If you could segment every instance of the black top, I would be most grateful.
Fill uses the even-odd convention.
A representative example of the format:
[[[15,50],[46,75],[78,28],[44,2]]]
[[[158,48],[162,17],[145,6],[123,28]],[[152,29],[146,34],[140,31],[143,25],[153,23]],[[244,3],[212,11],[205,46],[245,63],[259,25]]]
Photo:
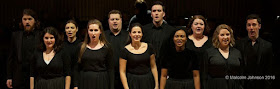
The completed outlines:
[[[81,40],[77,38],[74,42],[70,43],[67,39],[65,39],[64,44],[63,44],[65,52],[67,52],[71,59],[71,70],[73,70],[74,66],[77,61],[78,53],[77,55],[77,50],[81,50],[77,48],[80,48],[78,47],[79,43],[83,42]]]
[[[168,43],[169,37],[170,37],[174,34],[172,34],[175,30],[175,28],[165,23],[161,23],[163,24],[159,27],[154,26],[154,25],[155,24],[152,23],[148,24],[144,26],[143,27],[143,41],[147,42],[148,43],[152,44],[155,51],[156,57],[156,63],[159,64],[160,64],[160,58],[159,58],[161,53],[159,52],[163,52],[163,49],[160,48],[167,48],[165,47],[161,47],[164,45],[162,44]]]
[[[106,30],[105,33],[107,41],[109,41],[109,42],[112,47],[113,53],[113,57],[115,68],[115,72],[119,72],[119,60],[121,49],[124,48],[127,42],[128,36],[129,33],[127,31],[123,30],[121,30],[119,34],[115,35],[109,30]]]
[[[31,66],[30,71],[31,69],[30,76],[32,77],[39,78],[50,79],[58,77],[66,76],[70,76],[70,67],[71,61],[69,59],[71,58],[62,50],[57,52],[56,52],[55,56],[52,58],[49,64],[46,64],[43,58],[43,52],[39,51],[38,51],[35,53],[31,63]]]
[[[196,54],[192,51],[188,49],[186,49],[180,52],[177,52],[175,48],[171,50],[170,50],[162,62],[162,68],[164,68],[168,69],[168,75],[170,78],[181,79],[191,79],[193,78],[193,74],[192,70],[199,70],[198,62],[197,59]]]
[[[22,49],[22,59],[23,69],[22,67],[23,71],[27,72],[27,70],[28,72],[30,68],[29,67],[29,63],[30,65],[29,61],[31,58],[35,50],[36,46],[37,46],[35,40],[34,42],[35,38],[35,34],[37,33],[33,32],[35,31],[29,32],[24,31],[23,33],[22,46],[23,46]]]
[[[134,15],[131,17],[129,22],[127,32],[129,30],[129,26],[133,24],[134,23],[139,23],[144,26],[145,25],[150,23],[153,19],[151,16],[151,11],[149,10],[147,10],[147,13],[137,14],[139,15]]]
[[[135,74],[139,75],[146,74],[151,71],[150,66],[151,68],[150,60],[150,56],[154,53],[152,45],[148,44],[148,48],[147,49],[144,53],[140,54],[136,54],[132,53],[126,49],[127,48],[122,49],[121,55],[120,57],[126,60],[127,60],[127,65],[126,67],[127,73]]]
[[[34,54],[33,54],[37,47],[37,43],[39,42],[39,30],[35,29],[31,33],[31,34],[26,34],[23,29],[22,30],[16,31],[11,34],[12,35],[11,37],[10,50],[7,62],[7,78],[9,79],[13,79],[13,87],[28,86],[29,86],[29,83],[27,80],[29,80],[30,74],[30,62],[29,62],[31,58]],[[32,43],[34,42],[34,44],[29,44],[28,41],[32,40]],[[29,37],[31,37],[33,38],[31,39],[26,39]],[[29,35],[26,37],[25,36]],[[29,48],[24,48],[27,47]],[[33,37],[31,36],[35,36]],[[28,83],[26,83],[27,81]],[[28,42],[25,42],[26,41]]]
[[[79,66],[80,67],[82,71],[96,71],[94,72],[102,71],[106,71],[110,69],[112,67],[108,67],[113,64],[109,64],[114,62],[109,62],[112,61],[111,55],[109,50],[107,48],[103,47],[97,50],[92,50],[86,47],[86,49],[81,59],[81,62]]]
[[[273,54],[272,49],[272,45],[270,42],[266,41],[259,37],[257,38],[256,42],[253,47],[252,45],[252,41],[248,38],[250,37],[247,37],[236,41],[236,48],[240,50],[244,59],[244,71],[245,75],[268,75],[270,74],[272,70],[271,69]]]
[[[113,67],[114,61],[112,59],[112,52],[110,48],[111,47],[105,47],[105,44],[102,48],[96,50],[88,49],[90,48],[86,47],[85,51],[82,56],[81,61],[81,62],[76,63],[74,70],[75,72],[74,78],[75,76],[74,82],[74,86],[78,86],[79,76],[79,72],[82,71],[92,71],[97,72],[108,71],[109,79],[111,88],[113,86],[114,82],[114,65]],[[80,49],[81,45],[80,43],[78,49]]]
[[[204,66],[206,67],[204,73],[207,73],[208,77],[217,78],[223,78],[227,75],[240,75],[241,73],[241,67],[240,67],[242,64],[242,57],[240,51],[235,48],[230,48],[229,51],[229,55],[227,59],[223,57],[221,53],[219,52],[218,48],[212,48],[214,47],[207,49],[204,55]]]
[[[193,41],[188,38],[185,46],[187,46],[185,47],[196,52],[198,58],[199,64],[200,65],[202,65],[201,60],[203,60],[203,56],[200,55],[203,55],[206,50],[207,49],[213,47],[212,40],[211,36],[210,38],[209,36],[208,39],[202,46],[203,47],[197,47],[195,46]]]

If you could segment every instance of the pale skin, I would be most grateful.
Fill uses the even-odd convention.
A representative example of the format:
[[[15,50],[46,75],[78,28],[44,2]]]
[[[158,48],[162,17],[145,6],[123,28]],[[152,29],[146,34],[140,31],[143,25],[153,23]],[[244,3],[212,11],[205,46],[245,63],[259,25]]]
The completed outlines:
[[[143,42],[140,42],[141,39],[143,34],[142,35],[142,30],[141,28],[136,26],[132,28],[131,32],[129,32],[129,34],[132,40],[132,43],[124,47],[127,49],[127,50],[134,54],[140,54],[144,53],[147,49],[148,48],[148,44]],[[126,75],[126,70],[127,60],[126,60],[122,58],[119,59],[120,65],[120,75],[121,79],[124,89],[129,89],[129,88]],[[150,61],[151,69],[155,82],[155,88],[153,89],[158,89],[158,76],[156,64],[155,60],[155,56],[153,53],[150,57]]]
[[[161,26],[163,22],[163,17],[165,16],[165,12],[163,11],[163,7],[160,5],[153,5],[151,9],[151,15],[153,19],[153,24],[157,27]]]
[[[186,33],[182,30],[178,30],[175,34],[173,38],[173,41],[175,45],[176,51],[179,52],[183,51],[185,48],[185,44],[187,40],[186,35]],[[164,68],[162,68],[161,71],[160,87],[160,89],[164,89],[166,84],[168,69]],[[193,71],[193,76],[195,89],[200,89],[200,79],[199,70],[193,70],[192,73]]]
[[[205,24],[203,20],[199,19],[195,19],[193,22],[193,25],[192,23],[191,28],[193,33],[187,37],[189,38],[189,39],[193,41],[195,46],[198,47],[202,47],[204,43],[208,40],[208,37],[203,34],[205,28]]]
[[[91,24],[90,26],[89,24],[88,32],[88,36],[89,34],[90,41],[87,45],[86,47],[93,50],[97,50],[103,47],[104,45],[105,44],[100,41],[100,36],[102,32],[101,31],[98,24]],[[78,89],[78,87],[74,87],[74,89]]]
[[[254,45],[256,41],[256,40],[259,36],[259,30],[261,29],[261,25],[262,24],[258,23],[257,19],[248,19],[246,24],[246,28],[248,32],[248,36],[252,41],[252,45]]]
[[[111,31],[114,35],[118,35],[120,33],[122,26],[122,17],[121,19],[120,14],[110,14],[109,19],[108,18],[109,27]]]
[[[53,49],[55,42],[55,40],[54,35],[47,33],[46,33],[43,38],[45,46],[46,46],[46,51],[43,52],[43,59],[47,61],[53,60],[52,59],[55,55],[55,51]],[[65,81],[65,89],[70,89],[70,84],[71,78],[70,76],[66,76]],[[30,89],[34,89],[34,77],[30,77]]]
[[[230,41],[230,32],[226,29],[221,29],[218,36],[220,45],[219,50],[219,51],[223,56],[226,60],[227,59],[229,55],[229,51]]]

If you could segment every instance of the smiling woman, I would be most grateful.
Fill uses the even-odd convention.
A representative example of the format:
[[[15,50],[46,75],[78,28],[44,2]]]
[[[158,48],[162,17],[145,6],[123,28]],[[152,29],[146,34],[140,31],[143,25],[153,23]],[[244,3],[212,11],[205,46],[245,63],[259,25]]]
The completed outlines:
[[[30,65],[31,65],[30,72],[30,89],[69,89],[70,87],[70,79],[71,81],[70,72],[70,57],[65,53],[66,52],[61,50],[61,41],[62,41],[57,30],[53,27],[46,27],[41,34],[40,39],[41,37],[40,42],[41,44],[39,50],[35,52],[31,62]]]

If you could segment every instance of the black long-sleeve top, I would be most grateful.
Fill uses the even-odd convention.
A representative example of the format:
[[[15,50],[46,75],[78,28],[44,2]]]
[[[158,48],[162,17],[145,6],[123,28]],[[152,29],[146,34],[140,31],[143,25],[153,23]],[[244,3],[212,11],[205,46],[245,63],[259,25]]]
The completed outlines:
[[[37,51],[34,53],[34,57],[32,58],[30,70],[31,71],[30,74],[31,77],[38,78],[50,79],[58,77],[66,76],[70,76],[70,63],[71,65],[70,57],[62,50],[57,52],[56,52],[54,57],[51,60],[49,64],[46,64],[43,58],[43,52],[41,51]]]

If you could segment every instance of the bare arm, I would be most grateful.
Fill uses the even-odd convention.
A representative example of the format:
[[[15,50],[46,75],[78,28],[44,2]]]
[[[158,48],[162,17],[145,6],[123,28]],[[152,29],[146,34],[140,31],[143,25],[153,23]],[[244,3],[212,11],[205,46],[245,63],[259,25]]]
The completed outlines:
[[[164,89],[166,84],[167,76],[167,72],[168,70],[164,68],[161,69],[161,74],[160,85],[160,89]]]
[[[34,89],[34,77],[30,77],[30,89]]]
[[[65,81],[65,89],[70,89],[71,77],[70,76],[66,76]]]
[[[193,70],[193,76],[195,89],[200,89],[200,77],[199,70]]]
[[[155,55],[154,54],[150,56],[150,58],[151,70],[154,77],[155,83],[155,89],[158,89],[159,86],[158,81],[158,73],[156,64]]]
[[[120,75],[121,81],[123,85],[124,89],[129,89],[129,88],[126,75],[126,68],[127,60],[121,58],[119,59],[120,67]]]

